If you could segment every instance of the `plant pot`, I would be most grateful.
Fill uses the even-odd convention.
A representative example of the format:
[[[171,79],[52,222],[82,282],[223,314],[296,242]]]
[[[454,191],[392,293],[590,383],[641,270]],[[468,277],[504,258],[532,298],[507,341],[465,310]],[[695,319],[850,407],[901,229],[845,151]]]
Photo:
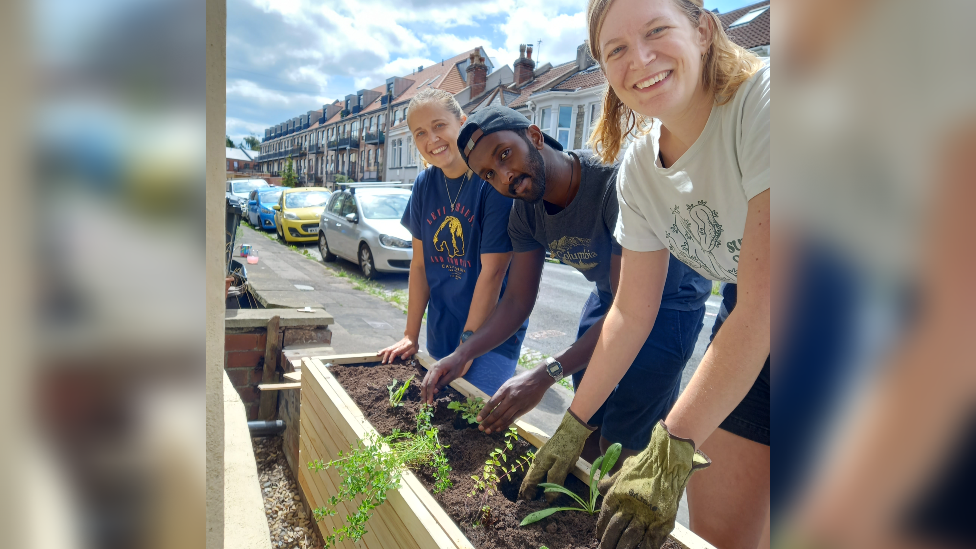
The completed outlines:
[[[330,495],[335,494],[341,481],[336,471],[331,469],[315,473],[304,466],[315,459],[326,461],[337,458],[340,451],[345,455],[352,446],[376,431],[325,364],[330,363],[334,366],[378,362],[375,354],[302,358],[300,469],[299,482],[304,497],[312,509],[325,506]],[[357,543],[346,541],[336,547],[367,547],[371,549],[418,548],[475,548],[473,544],[412,471],[405,471],[399,489],[387,493],[387,501],[375,508],[373,516],[367,524],[368,533]],[[683,549],[715,549],[682,526],[677,525],[671,537]],[[344,519],[354,511],[352,504],[340,503],[335,516],[326,518],[317,525],[325,538],[334,527],[344,525]],[[521,438],[536,447],[541,447],[549,437],[536,428],[522,421],[514,423]],[[463,379],[458,379],[450,385],[464,396],[488,400],[488,396]],[[580,459],[571,473],[586,483],[589,477],[589,464]],[[425,369],[435,362],[425,355],[419,354],[415,357]],[[460,430],[476,426],[464,420]]]

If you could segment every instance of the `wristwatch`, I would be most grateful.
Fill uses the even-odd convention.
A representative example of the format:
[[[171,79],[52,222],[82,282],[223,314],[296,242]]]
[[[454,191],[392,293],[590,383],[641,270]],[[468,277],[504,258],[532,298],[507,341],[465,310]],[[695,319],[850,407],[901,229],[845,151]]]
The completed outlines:
[[[560,381],[564,377],[562,364],[551,356],[546,359],[546,371],[556,382]]]
[[[465,343],[474,333],[473,331],[469,330],[463,332],[460,339],[461,343]]]

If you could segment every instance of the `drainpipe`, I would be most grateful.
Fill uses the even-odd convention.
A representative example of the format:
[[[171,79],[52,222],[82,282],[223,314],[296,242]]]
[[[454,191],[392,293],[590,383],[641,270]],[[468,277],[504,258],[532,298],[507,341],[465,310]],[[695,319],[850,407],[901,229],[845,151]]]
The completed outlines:
[[[283,420],[260,421],[250,421],[247,423],[251,436],[259,437],[264,436],[274,436],[282,433],[285,429],[285,424]]]

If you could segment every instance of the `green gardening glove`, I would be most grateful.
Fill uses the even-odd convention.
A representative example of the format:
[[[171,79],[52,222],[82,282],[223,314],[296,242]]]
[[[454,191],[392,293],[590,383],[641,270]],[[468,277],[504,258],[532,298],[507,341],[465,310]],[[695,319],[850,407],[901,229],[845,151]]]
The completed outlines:
[[[551,439],[543,445],[536,454],[532,464],[525,477],[519,491],[519,498],[529,500],[534,498],[539,483],[547,476],[546,482],[563,485],[568,474],[581,455],[586,438],[596,429],[579,420],[571,411],[567,410],[559,426]],[[555,492],[545,492],[545,497],[550,504],[559,494]]]
[[[659,549],[673,529],[680,499],[692,473],[709,465],[710,461],[704,454],[696,451],[693,441],[672,436],[662,420],[653,429],[649,445],[643,452],[626,460],[603,501],[597,527],[597,535],[601,540],[599,549]]]

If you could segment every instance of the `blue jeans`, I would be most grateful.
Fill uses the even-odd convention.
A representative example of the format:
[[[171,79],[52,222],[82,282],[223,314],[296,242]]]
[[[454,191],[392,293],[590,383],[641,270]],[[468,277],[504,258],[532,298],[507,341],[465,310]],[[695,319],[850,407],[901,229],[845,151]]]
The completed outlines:
[[[490,352],[475,359],[467,373],[462,378],[484,392],[490,397],[509,379],[514,375],[518,361],[518,358],[511,359],[494,352]],[[433,357],[438,360],[444,357]]]
[[[612,393],[590,420],[589,424],[601,427],[601,434],[612,443],[618,442],[626,449],[642,451],[649,442],[652,429],[659,419],[664,419],[679,396],[681,376],[688,359],[692,356],[703,322],[705,306],[691,311],[683,311],[661,308],[651,332],[634,361]],[[610,302],[593,292],[585,304],[578,331],[578,339],[609,310]],[[573,374],[574,387],[578,387],[585,370]]]

